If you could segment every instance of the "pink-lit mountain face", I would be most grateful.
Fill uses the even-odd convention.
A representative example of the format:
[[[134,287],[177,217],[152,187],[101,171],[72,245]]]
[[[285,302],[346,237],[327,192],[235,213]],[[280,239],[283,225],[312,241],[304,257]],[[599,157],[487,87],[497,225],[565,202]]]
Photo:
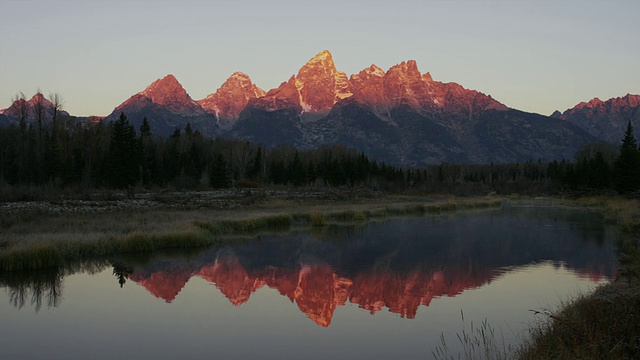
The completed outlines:
[[[471,117],[475,111],[494,110],[508,110],[506,106],[488,96],[473,90],[468,90],[455,83],[444,83],[433,81],[429,73],[420,74],[416,62],[412,60],[395,65],[385,72],[374,64],[349,78],[346,74],[337,70],[331,54],[325,50],[311,59],[293,76],[277,88],[270,91],[265,96],[253,101],[250,105],[261,110],[272,111],[290,108],[301,114],[328,113],[339,101],[353,97],[361,104],[370,107],[376,114],[388,114],[389,111],[402,105],[407,105],[414,109],[422,112],[437,111],[450,111]]]
[[[240,72],[234,72],[216,92],[209,95],[204,99],[198,101],[204,110],[210,113],[215,114],[218,119],[230,123],[237,120],[249,101],[249,100],[259,98],[265,96],[266,92],[253,84],[248,75]]]
[[[487,110],[509,110],[506,106],[486,95],[473,90],[468,90],[455,83],[445,83],[434,81],[429,73],[421,74],[415,61],[411,60],[391,67],[386,73],[375,64],[350,77],[350,87],[357,102],[367,106],[379,114],[388,114],[391,110],[405,105],[420,113],[427,114],[434,112],[449,112],[464,117],[470,117],[477,113]]]
[[[286,81],[276,88],[266,92],[253,83],[248,75],[238,72],[231,75],[217,91],[195,102],[173,75],[158,79],[119,105],[103,121],[115,121],[122,111],[137,130],[146,116],[154,136],[166,137],[190,124],[191,128],[207,136],[223,136],[260,143],[267,147],[287,144],[303,149],[314,148],[323,144],[341,144],[363,152],[369,156],[393,165],[418,166],[448,162],[479,163],[571,159],[576,151],[599,138],[618,141],[617,131],[626,118],[637,116],[631,94],[625,98],[627,103],[614,106],[594,104],[580,107],[562,115],[566,121],[511,109],[490,96],[457,84],[435,81],[429,72],[421,73],[416,62],[412,60],[401,62],[385,71],[374,64],[350,76],[338,70],[330,52],[325,50],[313,57]],[[13,106],[0,113],[0,123],[15,123],[15,110]],[[608,122],[599,117],[591,123],[592,114],[604,114],[617,120]]]
[[[594,140],[586,132],[572,125],[536,114],[530,114],[511,109],[489,96],[474,90],[467,89],[458,84],[434,81],[430,73],[421,73],[415,61],[405,61],[385,71],[374,64],[345,80],[347,75],[337,70],[330,53],[324,50],[306,63],[298,73],[262,97],[250,100],[229,133],[232,137],[272,146],[280,144],[291,144],[301,148],[311,148],[323,144],[344,144],[384,162],[409,166],[418,166],[444,162],[485,163],[527,161],[533,159],[548,160],[572,158],[576,151]]]
[[[592,135],[602,140],[616,144],[621,142],[629,120],[633,124],[636,138],[640,136],[640,95],[634,95],[628,94],[623,97],[613,98],[605,101],[595,98],[587,102],[581,102],[574,107],[565,111],[561,115],[558,111],[552,116],[567,121],[584,129]]]
[[[21,99],[15,100],[9,107],[0,111],[0,115],[4,115],[9,123],[18,124],[22,115],[27,123],[33,123],[37,122],[38,116],[38,111],[36,110],[38,106],[42,108],[42,121],[45,123],[49,123],[53,120],[54,107],[53,103],[42,94],[37,92],[30,100]],[[56,117],[68,117],[69,113],[60,109],[57,109]]]
[[[188,123],[195,129],[206,135],[216,135],[217,120],[215,116],[208,113],[195,101],[191,97],[173,75],[168,75],[163,78],[156,80],[142,91],[134,95],[118,106],[114,110],[105,120],[110,121],[115,120],[121,113],[125,113],[132,124],[138,129],[144,118],[148,119],[154,134],[164,136],[171,134],[175,129],[184,129]]]
[[[283,83],[277,88],[270,91],[263,97],[251,103],[252,106],[262,110],[271,111],[292,108],[299,114],[311,114],[315,113],[326,114],[331,110],[335,103],[352,95],[346,73],[337,70],[330,52],[325,50],[311,59],[299,70],[297,75],[292,76],[288,81]]]

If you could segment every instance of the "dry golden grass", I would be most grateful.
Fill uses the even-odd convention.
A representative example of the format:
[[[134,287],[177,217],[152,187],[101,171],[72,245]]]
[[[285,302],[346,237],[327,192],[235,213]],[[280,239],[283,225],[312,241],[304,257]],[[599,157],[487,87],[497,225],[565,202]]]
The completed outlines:
[[[617,225],[621,230],[629,232],[640,230],[640,201],[636,199],[632,199],[615,196],[612,197],[598,196],[592,197],[585,197],[571,200],[563,199],[562,204],[569,206],[590,207],[602,209],[604,213],[606,222]]]
[[[95,214],[32,214],[12,215],[11,221],[3,221],[3,230],[0,234],[0,271],[17,270],[59,266],[67,262],[119,253],[138,252],[151,252],[159,249],[209,245],[220,241],[220,236],[244,235],[265,231],[286,230],[293,226],[321,226],[333,223],[362,223],[372,219],[390,216],[419,215],[468,208],[499,206],[501,201],[495,198],[480,198],[457,200],[448,197],[436,200],[418,197],[390,197],[382,199],[371,199],[364,201],[346,201],[342,202],[286,200],[279,199],[241,209],[225,210],[202,209],[168,210],[157,209],[99,213]]]

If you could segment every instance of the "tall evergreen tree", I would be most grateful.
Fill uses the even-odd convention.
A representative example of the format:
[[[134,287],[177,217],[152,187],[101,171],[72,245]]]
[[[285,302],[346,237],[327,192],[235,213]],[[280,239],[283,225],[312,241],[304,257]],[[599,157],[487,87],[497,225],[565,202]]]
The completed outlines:
[[[215,157],[211,169],[210,183],[212,187],[216,189],[229,188],[231,183],[230,174],[230,170],[227,162],[222,154],[218,153]]]
[[[150,125],[146,117],[144,117],[140,129],[140,139],[139,137],[141,156],[141,180],[145,186],[149,186],[152,180],[157,174],[155,173],[156,167],[156,160],[155,156],[156,148],[156,144],[152,136]]]
[[[125,114],[121,113],[119,119],[113,123],[111,135],[111,139],[108,156],[109,170],[108,180],[111,185],[117,188],[125,188],[136,183],[139,179],[140,155],[140,150],[139,143],[136,138],[135,128],[130,124]]]
[[[629,122],[624,137],[620,146],[620,152],[614,163],[613,179],[615,190],[622,194],[627,194],[632,193],[640,189],[640,151],[638,148],[637,142],[633,134],[633,127],[630,121]]]
[[[289,163],[288,174],[289,180],[292,185],[297,186],[301,186],[307,182],[307,177],[306,170],[300,159],[299,153],[300,152],[296,151],[293,160]]]

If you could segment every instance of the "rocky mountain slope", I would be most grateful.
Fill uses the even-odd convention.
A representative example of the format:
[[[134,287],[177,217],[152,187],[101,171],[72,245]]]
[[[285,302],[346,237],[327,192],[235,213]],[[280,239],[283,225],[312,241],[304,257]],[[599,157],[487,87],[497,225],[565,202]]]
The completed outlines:
[[[267,93],[252,83],[248,75],[240,72],[234,72],[216,92],[209,95],[204,99],[198,101],[204,110],[216,116],[225,129],[230,126],[239,118],[241,112],[246,106],[249,100],[264,97]]]
[[[481,163],[537,160],[572,159],[575,152],[595,139],[583,130],[569,123],[511,109],[485,94],[465,88],[457,84],[434,81],[429,73],[421,74],[415,61],[402,62],[385,72],[374,64],[345,80],[345,76],[337,70],[328,52],[322,52],[305,64],[298,73],[263,97],[249,101],[240,117],[228,134],[232,137],[274,146],[278,144],[290,144],[303,148],[311,148],[323,144],[342,143],[388,163],[416,166],[444,162],[460,162]]]
[[[13,124],[18,125],[22,116],[23,116],[27,124],[36,123],[38,118],[37,107],[41,105],[42,111],[42,119],[45,124],[49,124],[53,120],[54,106],[50,100],[40,93],[35,93],[32,98],[28,100],[24,99],[18,99],[13,102],[10,107],[0,110],[0,125],[4,123],[9,125]],[[56,116],[59,117],[66,117],[70,115],[65,111],[58,109]]]
[[[138,130],[145,116],[151,125],[152,133],[158,136],[168,136],[177,128],[184,129],[189,122],[194,130],[198,130],[205,135],[212,136],[216,134],[218,126],[215,115],[206,112],[201,105],[192,99],[173,75],[169,75],[155,81],[142,91],[134,95],[115,108],[113,112],[104,119],[104,121],[112,121],[117,119],[123,111],[126,115],[130,122]]]
[[[634,95],[628,94],[623,97],[613,98],[605,101],[595,98],[587,102],[581,102],[574,107],[563,112],[555,112],[552,117],[565,120],[582,128],[592,135],[602,140],[616,144],[620,144],[629,121],[633,124],[636,138],[640,137],[640,95]]]

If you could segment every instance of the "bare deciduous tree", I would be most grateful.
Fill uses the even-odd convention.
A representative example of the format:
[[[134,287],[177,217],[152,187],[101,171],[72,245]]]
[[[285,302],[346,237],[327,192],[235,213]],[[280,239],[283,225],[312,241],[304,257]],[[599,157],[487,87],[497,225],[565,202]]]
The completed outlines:
[[[12,100],[13,104],[15,104],[18,115],[21,132],[22,137],[24,138],[26,134],[26,130],[27,108],[27,102],[24,93],[20,91],[20,93],[15,95],[15,96]]]
[[[55,92],[56,93],[49,93],[49,97],[52,104],[52,108],[53,112],[52,117],[52,130],[54,134],[55,134],[57,126],[57,119],[58,113],[63,107],[63,101],[59,93]]]

